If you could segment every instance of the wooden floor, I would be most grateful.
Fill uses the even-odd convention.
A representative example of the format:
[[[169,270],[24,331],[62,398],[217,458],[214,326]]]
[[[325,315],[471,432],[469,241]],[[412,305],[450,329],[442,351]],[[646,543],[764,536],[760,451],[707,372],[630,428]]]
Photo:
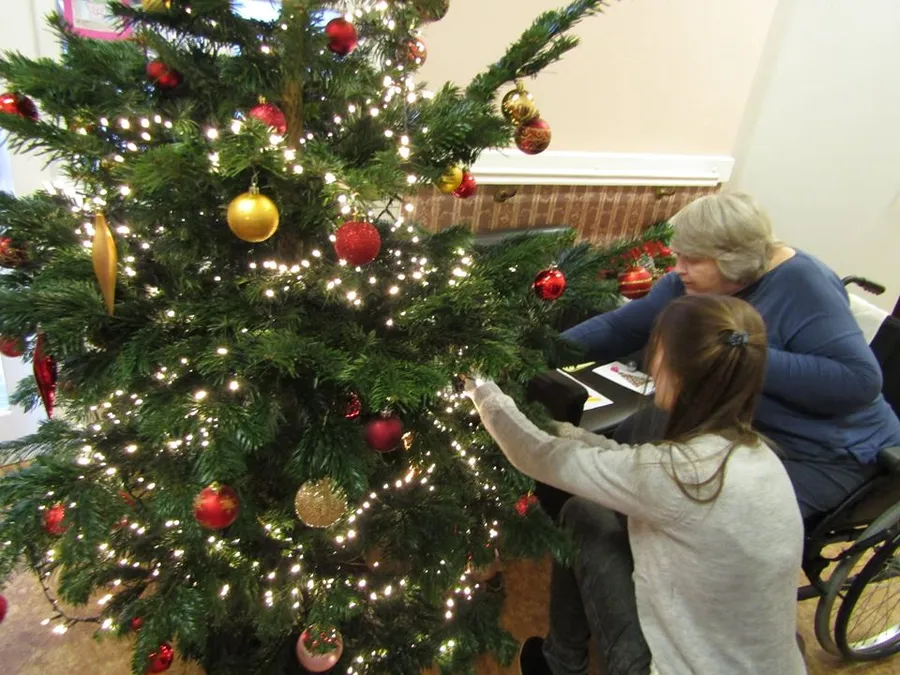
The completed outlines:
[[[0,627],[0,674],[5,675],[69,675],[85,673],[92,675],[127,675],[129,671],[129,651],[128,644],[114,640],[94,641],[91,628],[76,628],[61,636],[53,635],[48,628],[39,624],[49,613],[47,604],[35,579],[29,575],[22,575],[13,579],[4,591],[10,605],[6,619]],[[545,633],[547,628],[547,600],[549,589],[549,566],[542,562],[517,562],[508,566],[505,576],[508,600],[504,621],[507,628],[519,638]],[[799,612],[799,625],[807,643],[807,663],[809,675],[848,673],[871,675],[884,675],[900,673],[900,657],[876,664],[843,665],[823,652],[818,646],[812,632],[812,614],[815,608],[815,600],[801,604]],[[479,675],[519,675],[516,666],[502,668],[485,658],[478,668]],[[174,675],[202,675],[201,669],[177,663],[168,673]]]

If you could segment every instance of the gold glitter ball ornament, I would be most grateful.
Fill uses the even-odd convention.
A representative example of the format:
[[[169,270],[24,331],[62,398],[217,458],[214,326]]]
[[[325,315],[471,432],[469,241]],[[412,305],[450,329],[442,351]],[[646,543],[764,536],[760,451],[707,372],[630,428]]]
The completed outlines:
[[[524,87],[521,83],[517,83],[516,88],[508,92],[503,98],[501,104],[501,110],[504,117],[510,122],[518,126],[525,124],[539,117],[539,111],[534,102],[531,95]]]
[[[335,524],[347,511],[347,502],[340,490],[335,487],[333,482],[328,477],[319,480],[306,482],[299,489],[295,498],[295,511],[299,519],[307,526],[317,528],[327,528]]]

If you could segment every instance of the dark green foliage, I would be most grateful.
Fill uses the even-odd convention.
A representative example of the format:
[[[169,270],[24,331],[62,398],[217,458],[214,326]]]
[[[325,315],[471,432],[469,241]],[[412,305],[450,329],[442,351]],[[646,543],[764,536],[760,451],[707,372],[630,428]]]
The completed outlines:
[[[403,74],[383,62],[403,50],[417,12],[409,2],[392,7],[393,31],[376,11],[359,17],[360,49],[344,59],[333,57],[317,18],[326,2],[287,0],[282,20],[269,24],[236,17],[226,0],[192,0],[190,13],[176,0],[171,10],[153,15],[114,4],[116,14],[133,25],[138,40],[100,43],[69,34],[58,17],[51,20],[66,45],[59,63],[7,54],[0,60],[0,78],[41,106],[40,122],[0,115],[13,147],[41,153],[71,179],[73,191],[0,198],[0,233],[28,252],[28,263],[0,277],[0,335],[32,336],[41,331],[59,367],[61,413],[33,436],[0,447],[0,460],[37,457],[29,466],[0,479],[0,578],[22,561],[40,573],[57,572],[54,592],[112,633],[128,633],[132,617],[144,620],[134,650],[133,673],[144,673],[147,655],[166,641],[214,675],[298,673],[294,645],[306,624],[336,625],[346,645],[341,667],[364,673],[413,674],[434,663],[445,673],[470,673],[473,657],[488,650],[508,663],[516,645],[497,622],[504,595],[463,577],[470,566],[488,564],[497,548],[507,557],[567,554],[567,544],[540,510],[520,518],[512,507],[533,483],[510,467],[452,386],[456,374],[477,371],[496,378],[521,402],[525,383],[548,365],[578,357],[559,339],[557,329],[617,302],[614,283],[596,281],[609,255],[574,243],[574,233],[513,239],[482,251],[463,226],[431,235],[403,207],[404,197],[453,163],[472,163],[484,148],[506,145],[513,131],[491,101],[498,88],[512,79],[534,74],[576,44],[566,31],[604,3],[578,0],[559,12],[548,12],[466,90],[446,85],[429,98],[420,87],[402,89]],[[250,245],[235,237],[224,222],[226,206],[255,180],[280,209],[281,229],[265,243]],[[328,476],[349,501],[347,516],[328,530],[305,527],[293,513],[299,485]],[[359,271],[337,260],[328,237],[343,220],[368,214],[383,236],[380,257]],[[119,259],[115,314],[107,315],[94,275],[89,246],[94,214],[103,210],[114,230]],[[215,481],[236,489],[242,508],[236,522],[223,532],[204,531],[194,519],[194,497]],[[362,429],[383,411],[393,412],[414,435],[409,449],[379,455],[365,446]],[[535,274],[556,263],[568,277],[569,290],[558,302],[542,302],[530,291]],[[183,74],[184,83],[174,91],[160,92],[145,78],[146,50]],[[286,112],[289,131],[283,140],[245,113],[262,96]],[[66,533],[52,536],[41,527],[43,510],[59,503],[66,506]],[[366,558],[377,548],[403,567],[368,568]],[[21,383],[15,401],[39,406],[34,383]],[[353,393],[363,402],[361,419],[346,419],[346,404]],[[385,100],[385,73],[402,87]]]

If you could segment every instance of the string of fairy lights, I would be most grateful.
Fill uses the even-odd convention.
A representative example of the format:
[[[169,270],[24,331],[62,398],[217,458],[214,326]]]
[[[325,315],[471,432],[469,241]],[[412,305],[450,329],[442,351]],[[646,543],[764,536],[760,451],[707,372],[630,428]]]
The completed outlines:
[[[323,285],[320,289],[356,308],[365,309],[367,297],[396,298],[397,320],[406,315],[401,302],[409,289],[429,287],[439,275],[449,287],[462,283],[475,261],[466,249],[457,250],[458,263],[444,272],[414,248],[420,241],[416,227],[408,221],[414,211],[413,203],[402,201],[399,216],[392,214],[390,204],[383,210],[393,218],[392,233],[408,237],[382,253],[394,267],[386,277],[347,264],[344,259],[331,264],[318,248],[296,261],[250,258],[246,272],[269,284],[263,296],[274,300],[293,292],[309,292],[310,277]],[[84,434],[84,442],[73,461],[80,467],[98,467],[109,487],[140,503],[145,494],[164,488],[141,475],[130,476],[133,485],[125,485],[117,462],[148,451],[158,454],[205,450],[215,444],[218,422],[213,405],[218,398],[240,396],[244,388],[237,372],[220,388],[204,387],[193,390],[186,418],[196,426],[195,431],[169,439],[154,448],[137,441],[123,441],[118,449],[119,458],[94,448],[114,429],[120,430],[136,417],[155,386],[170,386],[193,370],[191,360],[184,356],[175,364],[159,364],[145,383],[147,395],[116,390],[104,401],[89,407],[91,422],[77,425]],[[284,602],[298,615],[302,612],[301,594],[331,590],[338,582],[355,592],[348,609],[417,593],[417,587],[406,575],[374,589],[366,575],[348,572],[343,580],[319,578],[306,566],[303,545],[295,541],[286,525],[259,522],[266,537],[282,545],[283,561],[274,569],[261,569],[261,564],[241,549],[241,539],[209,535],[205,555],[221,559],[238,571],[257,574],[266,587],[260,600],[267,609]],[[116,148],[106,159],[113,164],[127,164],[129,158],[160,144],[191,140],[200,133],[208,146],[209,172],[218,173],[221,165],[221,145],[251,131],[244,119],[236,118],[220,127],[209,126],[198,131],[156,114],[99,118],[95,124],[76,126],[74,132],[87,137],[99,130]],[[345,113],[332,116],[333,126],[319,139],[311,132],[296,140],[296,148],[281,134],[271,133],[260,150],[262,164],[276,157],[283,176],[311,178],[301,156],[305,145],[329,142],[363,116],[383,120],[382,111],[401,97],[405,106],[435,96],[421,87],[403,63],[385,59],[381,94],[370,99],[347,103]],[[393,480],[372,491],[333,528],[336,553],[358,538],[366,516],[392,491],[415,489],[433,493],[435,464],[422,468],[411,465]],[[482,491],[491,496],[498,487],[482,467],[475,444],[461,439],[463,430],[454,428],[448,417],[458,414],[467,399],[449,388],[436,394],[444,410],[430,413],[434,426],[448,436],[448,445]],[[72,203],[73,212],[86,218],[74,229],[85,248],[91,248],[94,228],[87,216],[107,209],[112,200],[140,199],[130,184],[122,183],[111,189],[56,186]],[[173,548],[168,559],[134,560],[109,541],[98,544],[98,558],[111,565],[146,569],[152,578],[175,573],[185,562],[185,549]],[[138,284],[138,256],[153,256],[153,239],[166,233],[164,225],[143,234],[122,223],[113,229],[117,237],[129,242],[134,253],[122,258],[121,273]],[[375,215],[343,181],[340,166],[330,166],[319,176],[340,217],[363,212]],[[64,634],[73,622],[98,620],[102,631],[119,632],[118,620],[102,612],[125,582],[115,578],[110,591],[97,600],[100,617],[80,618],[67,616],[47,592],[56,613],[41,624],[55,623],[53,634]],[[132,537],[183,535],[184,523],[170,518],[158,532],[135,510],[115,533]],[[452,585],[444,600],[446,620],[454,619],[457,602],[471,600],[482,584],[472,579],[470,568]],[[380,11],[383,26],[392,32],[398,25],[388,14],[389,3],[365,1],[348,15],[348,19]],[[398,157],[408,162],[415,152],[407,129],[383,128],[384,137],[395,141]],[[386,649],[356,656],[347,670],[348,675],[367,672],[371,662],[387,655]],[[160,309],[158,322],[191,321],[173,307]],[[497,521],[484,522],[486,542],[491,545],[499,535]],[[234,356],[235,347],[225,344],[215,347],[215,355],[225,360]],[[231,584],[223,581],[218,595],[224,603],[231,594]],[[411,172],[405,178],[410,190],[424,179]],[[58,553],[52,546],[44,556],[51,569]],[[451,638],[439,646],[442,654],[452,651],[456,644]],[[217,284],[223,280],[208,263],[205,269]],[[159,288],[144,286],[149,298],[160,296]],[[388,315],[383,322],[388,328],[395,325],[395,317]],[[66,509],[77,510],[77,502],[68,502]],[[42,574],[42,585],[51,573]],[[188,575],[184,581],[197,585]],[[48,502],[56,497],[48,491]]]

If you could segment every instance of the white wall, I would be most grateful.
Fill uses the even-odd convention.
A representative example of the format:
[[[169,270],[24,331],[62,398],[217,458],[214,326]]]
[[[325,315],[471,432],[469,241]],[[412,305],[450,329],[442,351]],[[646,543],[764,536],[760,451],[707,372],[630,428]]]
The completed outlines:
[[[755,195],[771,210],[779,237],[820,257],[841,275],[862,274],[886,285],[889,291],[876,302],[890,310],[900,292],[900,163],[900,4],[895,0],[781,0],[741,133],[733,184]]]
[[[23,2],[8,3],[8,7],[4,5],[4,17],[0,24],[0,43],[5,49],[19,51],[31,57],[44,56],[53,57],[59,53],[53,36],[44,26],[43,17],[55,8],[55,0],[28,0]],[[0,149],[0,189],[13,191],[18,194],[26,194],[42,186],[53,175],[43,168],[43,162],[37,158],[9,154],[4,144]],[[28,416],[21,408],[14,408],[0,417],[0,441],[11,440],[33,432],[44,415],[39,409]],[[20,379],[31,376],[31,364],[18,359],[0,358],[0,364],[8,390],[12,391]]]
[[[585,20],[576,30],[583,44],[527,84],[542,113],[554,130],[552,150],[627,153],[655,153],[732,155],[744,110],[778,0],[612,0],[603,14]],[[543,11],[564,6],[567,0],[452,0],[446,18],[425,28],[428,59],[419,78],[434,87],[450,80],[462,85],[503,54],[507,46]]]

